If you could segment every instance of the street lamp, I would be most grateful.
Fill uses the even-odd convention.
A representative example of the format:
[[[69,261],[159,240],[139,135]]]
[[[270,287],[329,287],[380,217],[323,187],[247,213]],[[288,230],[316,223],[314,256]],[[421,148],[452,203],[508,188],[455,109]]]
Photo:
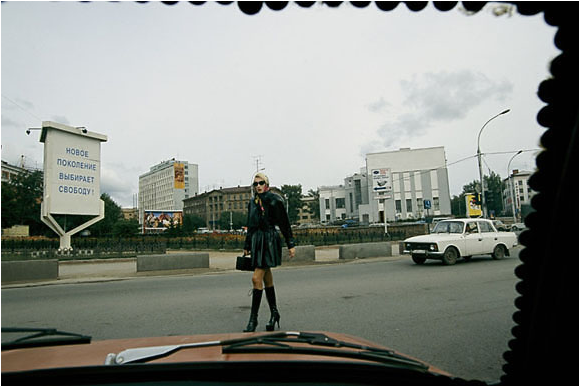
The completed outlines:
[[[523,150],[519,150],[514,156],[513,155],[508,163],[508,175],[510,190],[510,196],[512,196],[511,205],[512,209],[513,223],[516,223],[515,204],[515,193],[514,189],[512,176],[510,176],[510,165],[512,161],[515,157],[523,152]]]
[[[483,178],[483,174],[481,160],[480,141],[480,137],[483,130],[488,123],[501,115],[508,113],[511,109],[507,109],[491,118],[484,124],[480,130],[478,135],[477,146],[477,151],[479,171],[480,181],[481,192],[483,215],[484,218],[487,218],[487,211],[485,197],[485,192]]]

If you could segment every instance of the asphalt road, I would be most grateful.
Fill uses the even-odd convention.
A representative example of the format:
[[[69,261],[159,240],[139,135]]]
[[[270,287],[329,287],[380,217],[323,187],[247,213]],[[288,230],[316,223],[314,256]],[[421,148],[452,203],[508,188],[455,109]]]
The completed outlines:
[[[357,260],[347,263],[297,267],[282,267],[275,269],[274,274],[281,319],[281,329],[306,331],[325,330],[345,333],[365,338],[428,362],[459,377],[494,382],[502,375],[503,354],[512,335],[516,277],[513,273],[520,260],[515,256],[496,261],[488,257],[475,257],[469,262],[459,261],[455,266],[443,266],[440,262],[430,261],[421,266],[415,265],[406,255],[399,260],[373,259]],[[227,272],[219,274],[169,277],[149,277],[94,283],[66,284],[2,290],[2,326],[47,327],[91,335],[94,340],[113,338],[155,336],[241,331],[247,323],[251,299],[248,295],[251,285],[249,273]],[[263,330],[269,314],[264,296],[258,330]]]

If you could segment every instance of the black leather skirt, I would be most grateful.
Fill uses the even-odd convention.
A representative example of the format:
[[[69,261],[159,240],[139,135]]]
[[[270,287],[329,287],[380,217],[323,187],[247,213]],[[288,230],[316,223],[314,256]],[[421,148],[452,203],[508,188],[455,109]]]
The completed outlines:
[[[271,268],[281,265],[281,260],[282,250],[281,239],[277,231],[273,228],[269,228],[265,230],[259,229],[254,232],[251,239],[251,251],[252,263],[254,268],[260,268],[264,269]]]

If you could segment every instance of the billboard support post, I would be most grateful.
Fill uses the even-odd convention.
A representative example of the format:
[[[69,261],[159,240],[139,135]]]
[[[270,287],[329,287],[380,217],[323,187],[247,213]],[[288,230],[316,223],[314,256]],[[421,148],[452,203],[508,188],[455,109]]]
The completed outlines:
[[[40,142],[44,143],[44,187],[41,205],[41,220],[60,237],[60,243],[59,252],[71,251],[71,236],[103,219],[105,215],[105,203],[100,197],[100,143],[108,140],[105,135],[87,131],[85,127],[73,127],[45,120],[42,124]],[[65,231],[54,218],[52,214],[69,215],[91,215],[95,217],[69,231]]]

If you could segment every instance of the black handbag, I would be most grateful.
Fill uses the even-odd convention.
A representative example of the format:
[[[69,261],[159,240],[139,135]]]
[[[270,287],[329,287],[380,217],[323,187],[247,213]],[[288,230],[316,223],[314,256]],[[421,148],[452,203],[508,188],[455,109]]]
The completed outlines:
[[[250,256],[246,256],[244,255],[242,256],[238,256],[236,260],[236,270],[247,271],[254,271],[254,268],[252,264],[252,260]]]

